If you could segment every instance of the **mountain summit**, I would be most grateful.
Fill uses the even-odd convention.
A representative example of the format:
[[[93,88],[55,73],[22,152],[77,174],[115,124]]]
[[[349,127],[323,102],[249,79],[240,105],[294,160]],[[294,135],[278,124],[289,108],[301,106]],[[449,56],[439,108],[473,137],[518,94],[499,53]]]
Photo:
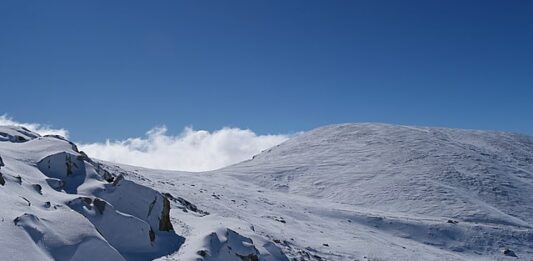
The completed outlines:
[[[334,202],[380,210],[427,216],[445,216],[479,223],[533,226],[533,200],[533,137],[508,133],[453,129],[416,127],[381,124],[343,124],[323,127],[310,131],[256,156],[250,160],[219,171],[273,190],[323,199]]]

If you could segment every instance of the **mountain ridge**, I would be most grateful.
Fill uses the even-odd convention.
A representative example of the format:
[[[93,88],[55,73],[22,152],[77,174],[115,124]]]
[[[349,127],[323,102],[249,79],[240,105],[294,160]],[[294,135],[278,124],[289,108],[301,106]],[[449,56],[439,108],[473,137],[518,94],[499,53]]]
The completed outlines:
[[[55,136],[44,137],[20,128],[0,127],[0,156],[5,156],[0,170],[6,185],[0,186],[7,208],[0,212],[5,220],[18,218],[15,225],[3,221],[0,230],[25,245],[36,243],[26,253],[3,237],[0,244],[5,252],[18,251],[14,256],[62,260],[82,260],[88,256],[86,251],[77,251],[74,257],[61,250],[42,250],[32,230],[36,229],[55,236],[65,220],[58,216],[48,216],[43,197],[55,201],[51,205],[60,209],[68,209],[71,220],[100,227],[102,231],[88,229],[82,234],[69,230],[68,234],[79,238],[96,237],[100,243],[91,243],[90,249],[115,249],[110,252],[101,251],[103,257],[115,260],[149,260],[159,255],[159,260],[480,260],[530,260],[533,256],[533,220],[529,215],[533,210],[533,203],[529,200],[533,194],[533,137],[514,133],[394,125],[390,124],[361,123],[329,125],[301,134],[246,161],[217,170],[197,173],[148,169],[94,160],[78,151],[74,143]],[[160,227],[160,221],[143,216],[154,200],[142,195],[158,195],[162,201],[155,212],[167,216],[175,236],[169,237],[148,231]],[[108,231],[122,231],[114,220],[124,219],[127,228],[142,231],[134,241],[111,237]],[[152,236],[175,246],[162,252],[149,246]],[[159,254],[137,254],[130,252],[136,246]],[[143,203],[139,205],[123,200],[120,193]],[[137,195],[129,193],[137,190],[146,191]],[[20,180],[12,173],[23,173]]]
[[[525,185],[533,184],[533,138],[525,135],[500,132],[463,130],[459,129],[417,127],[367,123],[363,124],[345,124],[325,126],[305,133],[256,156],[251,160],[240,163],[218,171],[220,173],[228,173],[270,188],[298,193],[305,190],[305,196],[311,194],[333,199],[341,203],[357,203],[348,198],[357,191],[349,187],[343,187],[341,182],[335,182],[332,178],[341,179],[350,186],[358,184],[371,186],[383,184],[394,178],[393,186],[408,186],[412,184],[389,173],[404,174],[408,178],[421,176],[417,182],[423,182],[424,186],[431,187],[430,181],[443,183],[434,185],[460,187],[465,191],[477,189],[491,197],[504,196],[512,193],[512,189],[504,187],[500,193],[492,193],[486,190],[498,189],[497,185],[522,186],[531,194],[533,190]],[[504,181],[501,176],[508,171],[520,172],[521,176],[505,175],[509,180]],[[336,195],[338,189],[349,191],[348,195]],[[379,184],[372,181],[386,174]],[[394,193],[392,185],[385,192]],[[527,201],[527,195],[522,195],[524,205]],[[471,182],[483,183],[477,188]],[[407,189],[398,194],[407,194],[411,191]],[[313,184],[306,183],[311,175]],[[336,191],[323,192],[329,187]],[[336,170],[337,176],[328,173]],[[298,187],[299,183],[308,186]],[[533,211],[530,203],[528,209]],[[324,190],[318,189],[322,185]]]

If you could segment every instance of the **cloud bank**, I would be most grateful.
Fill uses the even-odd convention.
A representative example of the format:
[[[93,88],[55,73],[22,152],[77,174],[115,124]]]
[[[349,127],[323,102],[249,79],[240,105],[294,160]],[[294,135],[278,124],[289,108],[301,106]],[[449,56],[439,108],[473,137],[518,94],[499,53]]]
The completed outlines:
[[[248,159],[264,150],[279,144],[288,139],[288,135],[259,135],[248,129],[226,128],[211,132],[203,130],[195,130],[189,127],[185,128],[179,135],[169,135],[165,126],[150,129],[144,136],[124,139],[86,144],[78,144],[79,148],[87,153],[90,157],[107,161],[149,168],[188,171],[204,171],[218,169]],[[40,134],[57,134],[68,137],[68,131],[64,129],[54,129],[45,125],[33,123],[20,123],[4,115],[0,119],[0,125],[21,125]]]
[[[144,137],[131,138],[117,141],[107,141],[103,143],[79,144],[80,148],[92,157],[109,161],[150,168],[191,171],[202,171],[218,169],[250,158],[261,151],[274,146],[288,139],[287,135],[257,135],[253,131],[236,128],[225,128],[212,132],[201,130],[195,130],[189,127],[185,128],[180,135],[175,136],[167,134],[167,127],[157,127],[148,131]]]
[[[69,134],[68,130],[62,129],[56,129],[49,127],[51,126],[35,123],[25,123],[19,122],[13,119],[5,114],[4,114],[0,116],[0,125],[9,125],[22,126],[30,130],[38,133],[42,135],[55,134],[60,135],[68,139],[69,135]]]

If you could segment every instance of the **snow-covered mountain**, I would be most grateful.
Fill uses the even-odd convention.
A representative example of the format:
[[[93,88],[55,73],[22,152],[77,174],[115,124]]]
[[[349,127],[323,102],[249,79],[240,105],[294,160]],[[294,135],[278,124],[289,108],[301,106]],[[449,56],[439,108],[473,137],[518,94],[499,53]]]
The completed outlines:
[[[199,173],[153,170],[98,161],[78,151],[75,145],[57,136],[42,136],[20,127],[0,127],[0,193],[2,200],[0,230],[0,260],[152,260],[382,260],[533,260],[533,137],[507,133],[376,124],[342,124],[323,127],[300,135],[249,160],[220,170]]]

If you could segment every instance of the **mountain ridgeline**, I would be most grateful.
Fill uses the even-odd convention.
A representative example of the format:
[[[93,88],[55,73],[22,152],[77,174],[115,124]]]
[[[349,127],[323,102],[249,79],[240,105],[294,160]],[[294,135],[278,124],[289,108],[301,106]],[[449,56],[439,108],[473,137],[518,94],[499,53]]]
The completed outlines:
[[[21,260],[268,260],[533,260],[533,137],[511,133],[366,123],[330,125],[303,133],[246,161],[219,170],[197,173],[148,169],[96,160],[78,150],[75,144],[59,136],[43,136],[21,127],[0,127],[0,195],[3,202],[0,212],[0,260]]]

